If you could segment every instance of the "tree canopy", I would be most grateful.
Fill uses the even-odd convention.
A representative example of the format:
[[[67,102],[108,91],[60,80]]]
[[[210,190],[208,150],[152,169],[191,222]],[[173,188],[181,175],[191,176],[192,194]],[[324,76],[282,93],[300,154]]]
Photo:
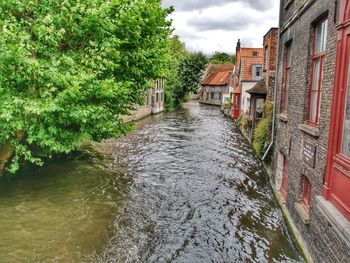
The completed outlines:
[[[235,55],[231,55],[227,53],[223,52],[216,52],[209,58],[210,63],[215,64],[228,64],[235,63]]]
[[[18,169],[18,160],[23,159],[38,164],[42,163],[41,157],[59,153],[69,153],[86,140],[100,140],[125,133],[127,126],[119,119],[120,115],[129,113],[135,103],[142,103],[143,93],[149,86],[151,81],[163,75],[167,59],[167,41],[171,32],[170,23],[165,19],[172,10],[161,8],[160,0],[83,0],[57,1],[8,0],[0,2],[0,77],[0,142],[8,142],[15,148],[15,154],[11,171]]]
[[[198,90],[205,68],[205,67],[208,62],[207,56],[201,52],[195,52],[188,55],[188,56],[181,60],[179,67],[179,76],[182,89],[185,92],[189,92],[196,93]]]

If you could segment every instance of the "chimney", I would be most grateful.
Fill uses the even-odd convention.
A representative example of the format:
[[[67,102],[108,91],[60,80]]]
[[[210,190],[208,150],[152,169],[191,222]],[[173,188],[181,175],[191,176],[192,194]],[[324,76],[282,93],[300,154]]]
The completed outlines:
[[[236,47],[236,54],[238,54],[241,48],[241,46],[240,39],[238,39]]]

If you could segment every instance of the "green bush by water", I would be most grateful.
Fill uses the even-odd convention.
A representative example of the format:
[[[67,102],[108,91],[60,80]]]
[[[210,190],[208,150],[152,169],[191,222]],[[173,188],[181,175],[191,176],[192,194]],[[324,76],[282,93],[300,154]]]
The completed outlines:
[[[273,111],[273,105],[270,101],[266,101],[264,108],[265,115],[262,119],[257,125],[254,130],[253,150],[257,153],[257,155],[262,158],[267,148],[271,142],[272,125]]]

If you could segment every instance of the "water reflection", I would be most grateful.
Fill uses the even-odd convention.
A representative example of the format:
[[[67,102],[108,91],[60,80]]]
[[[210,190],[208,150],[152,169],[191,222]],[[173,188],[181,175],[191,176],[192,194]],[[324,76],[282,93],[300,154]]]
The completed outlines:
[[[301,262],[302,258],[295,249],[286,231],[282,216],[275,203],[259,163],[254,157],[252,151],[235,127],[232,120],[223,117],[218,108],[189,103],[184,110],[155,116],[139,122],[135,132],[123,138],[110,140],[101,145],[99,155],[87,149],[84,154],[50,163],[42,169],[29,172],[13,181],[0,183],[0,262],[192,262]]]
[[[186,110],[170,113],[155,119],[149,119],[140,125],[139,130],[126,138],[108,143],[114,145],[113,157],[117,165],[127,164],[133,175],[134,182],[130,190],[130,200],[124,204],[124,211],[117,216],[115,224],[116,233],[106,248],[103,254],[93,259],[102,262],[299,262],[303,260],[293,246],[287,234],[283,220],[271,193],[259,162],[254,157],[252,151],[235,127],[232,121],[223,117],[217,108],[195,104],[188,104]]]

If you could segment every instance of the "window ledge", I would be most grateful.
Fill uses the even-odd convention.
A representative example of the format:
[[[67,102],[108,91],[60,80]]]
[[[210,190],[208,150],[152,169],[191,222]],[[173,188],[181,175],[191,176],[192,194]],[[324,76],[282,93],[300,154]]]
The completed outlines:
[[[295,208],[302,220],[304,224],[308,225],[309,223],[309,214],[304,207],[300,202],[295,202],[294,205]]]
[[[338,234],[341,239],[346,243],[349,248],[350,246],[350,223],[336,208],[332,203],[326,200],[321,196],[316,196],[316,203],[318,208],[335,230]]]
[[[319,137],[320,135],[320,131],[318,127],[315,127],[305,123],[304,124],[300,124],[299,123],[298,128],[301,130],[315,137]]]
[[[277,115],[277,117],[278,119],[284,122],[288,122],[288,116],[285,114],[281,114],[283,113]]]

